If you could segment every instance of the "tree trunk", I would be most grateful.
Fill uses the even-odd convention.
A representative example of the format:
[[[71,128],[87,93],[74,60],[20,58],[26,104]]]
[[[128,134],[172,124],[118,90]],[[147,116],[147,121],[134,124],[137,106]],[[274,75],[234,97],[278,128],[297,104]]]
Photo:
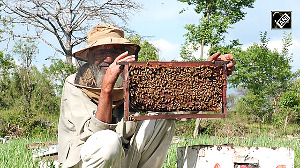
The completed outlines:
[[[201,118],[196,118],[195,125],[195,127],[193,135],[194,138],[198,136],[199,134],[199,129],[201,121]]]
[[[288,113],[285,119],[284,128],[284,132],[286,132],[286,128],[288,123],[288,115],[289,117]]]
[[[66,63],[69,63],[67,64],[72,65],[72,55],[66,55]]]
[[[196,137],[199,133],[199,128],[201,120],[201,118],[197,118],[195,123],[195,127],[193,136]],[[214,1],[210,0],[210,3],[207,7],[207,12],[206,10],[207,14],[206,17],[209,21],[210,15],[210,11],[212,4],[212,2]],[[203,59],[204,51],[204,40],[202,40],[201,43],[201,53],[200,57],[201,61]],[[201,113],[203,112],[198,112]]]
[[[202,60],[203,59],[204,51],[204,40],[202,40],[201,45],[201,52],[200,59]]]
[[[195,125],[195,127],[193,135],[194,138],[199,135],[199,131],[200,125],[202,118],[196,118]],[[200,111],[199,114],[202,114],[202,111]]]
[[[206,17],[206,18],[208,21],[209,23],[210,15],[210,11],[212,4],[212,0],[210,0],[209,6],[208,4],[206,11],[207,12]],[[201,52],[200,59],[202,60],[203,59],[204,51],[204,40],[202,40],[201,43]]]
[[[66,56],[66,63],[69,63],[67,64],[72,65],[72,49],[71,44],[70,46],[71,42],[68,43],[69,45],[66,46],[65,54]]]

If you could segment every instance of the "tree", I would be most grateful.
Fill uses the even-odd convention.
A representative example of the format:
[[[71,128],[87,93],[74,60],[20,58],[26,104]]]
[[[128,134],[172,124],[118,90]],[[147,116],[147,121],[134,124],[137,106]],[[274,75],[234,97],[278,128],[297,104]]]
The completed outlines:
[[[108,0],[104,1],[96,0],[67,0],[69,1],[61,0],[28,0],[24,1],[16,0],[0,0],[3,5],[4,12],[8,15],[13,25],[20,24],[29,30],[34,30],[35,34],[15,34],[13,36],[34,39],[40,39],[59,53],[66,56],[67,63],[72,64],[72,48],[86,40],[86,36],[85,36],[91,25],[93,26],[97,23],[101,22],[111,24],[115,24],[115,20],[120,20],[126,22],[132,12],[140,9],[140,5],[130,0]],[[60,49],[50,42],[49,34],[54,36],[58,42],[61,48]],[[8,19],[3,17],[1,19],[3,20]]]
[[[216,45],[210,48],[209,51],[209,55],[211,55],[217,52],[221,52],[219,53],[224,54],[230,53],[234,55],[239,54],[242,50],[241,46],[243,45],[239,42],[239,41],[237,38],[236,40],[232,40],[231,39],[230,44],[224,46],[218,45]]]
[[[145,40],[140,36],[136,34],[128,37],[128,41],[129,39],[132,43],[140,45],[141,49],[139,53],[139,56],[138,61],[142,61],[157,60],[159,59],[159,53],[158,55],[159,50],[152,44]]]
[[[282,93],[288,86],[288,83],[292,77],[291,66],[289,63],[291,62],[291,58],[288,52],[288,48],[291,44],[291,34],[285,34],[283,41],[283,50],[281,54],[277,50],[271,51],[268,47],[268,42],[267,33],[261,33],[261,45],[255,43],[251,46],[247,48],[247,50],[235,55],[235,58],[237,62],[236,67],[237,71],[231,76],[229,80],[233,87],[241,86],[247,88],[255,94],[262,92],[264,92],[268,95],[273,96],[277,96],[278,93]]]
[[[272,108],[269,100],[267,95],[261,94],[254,94],[254,93],[250,91],[249,90],[245,96],[238,99],[237,98],[236,106],[237,112],[243,114],[247,115],[249,119],[253,117],[255,122],[259,122],[260,124],[264,123],[266,119],[272,110]]]
[[[23,41],[21,40],[17,41],[15,45],[14,46],[13,53],[19,55],[21,60],[21,67],[20,69],[21,75],[23,78],[22,82],[21,83],[22,89],[22,93],[24,94],[26,101],[27,110],[29,110],[31,106],[31,99],[32,93],[34,89],[34,83],[32,82],[31,75],[31,71],[32,63],[35,58],[35,55],[38,53],[37,46],[33,40],[29,39],[25,40],[27,41]]]
[[[60,101],[60,97],[56,95],[54,87],[51,82],[47,77],[45,73],[41,72],[34,66],[31,67],[30,75],[34,90],[33,88],[29,94],[28,89],[24,88],[24,74],[26,77],[26,73],[24,73],[24,68],[16,66],[13,73],[9,74],[11,76],[8,81],[2,82],[9,86],[5,89],[4,94],[0,94],[0,97],[4,99],[7,106],[0,106],[0,116],[2,124],[0,120],[0,135],[8,132],[4,131],[9,129],[8,125],[13,126],[19,126],[23,131],[22,133],[28,134],[35,133],[48,132],[54,133],[58,131],[52,129],[57,127],[59,113]],[[30,104],[27,103],[28,99],[30,93]]]
[[[0,50],[0,107],[1,107],[0,109],[8,107],[13,100],[9,97],[6,95],[10,95],[9,93],[9,89],[11,86],[12,85],[10,77],[11,75],[12,70],[14,69],[15,65],[11,56],[6,54],[6,55],[1,52]]]
[[[204,16],[199,20],[199,25],[192,24],[188,24],[184,27],[189,31],[185,34],[186,40],[185,45],[182,49],[181,55],[184,59],[191,60],[195,60],[195,57],[192,57],[189,52],[189,46],[192,46],[192,50],[198,50],[199,45],[201,45],[201,52],[200,59],[203,59],[203,47],[209,44],[213,46],[217,44],[225,38],[224,34],[227,33],[227,29],[232,25],[243,19],[247,13],[242,11],[242,9],[247,8],[253,8],[253,4],[255,0],[180,0],[178,1],[186,3],[189,5],[195,5],[195,12]]]
[[[295,121],[299,123],[300,119],[300,79],[298,79],[294,82],[293,82],[291,86],[283,93],[279,99],[279,104],[278,102],[281,112],[280,119],[283,120],[284,120],[284,131],[286,131],[286,127],[290,120]],[[300,70],[297,70],[299,71],[295,73],[300,73]]]
[[[204,46],[209,44],[213,47],[221,41],[224,40],[224,34],[227,33],[227,29],[233,24],[243,19],[247,12],[243,12],[242,9],[247,7],[249,8],[253,8],[253,4],[255,0],[177,0],[179,1],[191,5],[195,6],[195,12],[203,16],[199,21],[199,25],[192,24],[188,24],[184,27],[189,31],[185,34],[186,40],[185,45],[183,46],[180,54],[183,59],[188,61],[192,61],[203,60]],[[192,51],[197,51],[200,44],[201,50],[200,59],[195,58],[192,54]],[[194,136],[198,134],[198,130],[200,119],[197,119],[194,134]]]
[[[236,70],[229,78],[229,82],[232,87],[240,87],[247,88],[249,92],[246,96],[242,99],[250,109],[252,108],[253,113],[256,113],[259,118],[262,118],[263,116],[268,114],[270,116],[278,111],[278,100],[285,91],[289,87],[294,75],[291,71],[291,57],[288,52],[288,48],[292,43],[291,34],[285,34],[283,38],[283,49],[281,53],[277,51],[278,50],[273,51],[268,48],[268,42],[267,33],[265,32],[260,34],[261,40],[261,44],[257,44],[255,43],[244,51],[235,54],[237,72]],[[271,108],[266,108],[266,104],[271,104]]]
[[[15,132],[16,135],[20,135],[23,133],[28,134],[38,132],[56,133],[55,128],[57,124],[59,113],[60,97],[56,95],[55,89],[52,81],[45,72],[40,72],[36,67],[31,64],[33,60],[36,46],[33,42],[20,41],[16,43],[14,52],[19,54],[21,58],[21,65],[16,65],[10,55],[0,52],[0,135],[3,136],[9,134],[11,128],[20,128],[19,132]]]
[[[43,66],[43,71],[46,75],[47,73],[46,78],[50,81],[52,81],[52,85],[55,87],[56,91],[57,94],[61,96],[61,95],[65,81],[66,78],[70,75],[76,72],[77,70],[76,66],[72,65],[74,64],[69,64],[62,61],[63,60],[57,59],[59,60],[54,60],[50,61],[52,62],[50,66],[49,67]]]

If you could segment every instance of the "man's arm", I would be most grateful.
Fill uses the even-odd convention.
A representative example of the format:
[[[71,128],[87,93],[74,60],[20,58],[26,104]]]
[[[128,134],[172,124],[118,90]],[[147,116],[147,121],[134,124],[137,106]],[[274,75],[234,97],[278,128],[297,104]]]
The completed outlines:
[[[96,118],[101,121],[107,123],[111,123],[112,121],[112,91],[115,83],[118,77],[122,71],[121,65],[117,65],[118,62],[126,62],[135,61],[135,56],[133,55],[128,56],[128,52],[125,52],[116,58],[112,64],[111,64],[107,70],[105,75],[104,75],[101,87],[101,91],[98,104],[97,111],[95,115]]]

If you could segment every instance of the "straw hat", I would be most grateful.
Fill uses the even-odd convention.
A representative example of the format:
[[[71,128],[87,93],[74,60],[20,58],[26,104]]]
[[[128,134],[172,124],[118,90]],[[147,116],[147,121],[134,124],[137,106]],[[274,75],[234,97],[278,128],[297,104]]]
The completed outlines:
[[[85,61],[87,61],[87,57],[86,57],[89,51],[89,49],[99,46],[112,45],[122,45],[130,48],[136,52],[132,54],[134,54],[138,53],[140,49],[140,46],[136,44],[131,43],[130,41],[124,38],[124,31],[123,31],[118,28],[111,25],[107,26],[108,25],[103,25],[97,24],[87,35],[88,41],[88,45],[77,51],[73,53],[73,56],[78,59]]]

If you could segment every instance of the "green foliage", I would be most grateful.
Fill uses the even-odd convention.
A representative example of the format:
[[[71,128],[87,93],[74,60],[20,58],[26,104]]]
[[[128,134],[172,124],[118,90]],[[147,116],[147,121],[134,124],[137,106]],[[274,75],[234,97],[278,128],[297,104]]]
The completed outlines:
[[[245,112],[255,116],[255,121],[263,122],[267,120],[272,121],[284,120],[285,116],[289,116],[292,114],[286,110],[290,111],[291,109],[284,107],[296,100],[295,93],[298,91],[287,92],[291,85],[293,80],[297,77],[297,74],[291,72],[291,57],[289,54],[288,48],[291,44],[292,39],[290,34],[284,34],[283,41],[283,48],[281,53],[276,50],[273,51],[268,48],[268,42],[267,33],[265,32],[260,34],[261,44],[257,44],[255,43],[244,51],[235,52],[236,70],[229,78],[230,87],[239,87],[246,88],[248,91],[244,97],[239,98],[236,104],[237,111],[243,113]]]
[[[33,101],[33,106],[36,110],[41,112],[42,114],[44,110],[45,111],[49,113],[47,114],[53,114],[58,115],[59,111],[60,98],[56,95],[55,91],[55,87],[50,79],[48,79],[48,74],[47,74],[44,72],[39,72],[36,68],[34,69],[33,80],[35,81],[36,85],[33,96],[32,95]]]
[[[10,55],[4,55],[3,52],[0,52],[0,91],[0,110],[3,108],[7,107],[10,103],[8,102],[11,102],[11,99],[5,95],[9,95],[13,96],[10,91],[12,88],[14,84],[15,83],[11,80],[10,75],[15,66],[13,60]]]
[[[59,59],[57,60],[52,60],[52,64],[49,67],[49,68],[45,66],[43,68],[43,72],[45,73],[45,77],[50,81],[52,81],[51,86],[52,84],[55,88],[58,95],[61,95],[64,83],[67,77],[72,74],[76,72],[77,70],[76,66],[72,65],[74,64],[69,64]]]
[[[183,45],[181,50],[180,52],[180,56],[183,60],[188,61],[201,61],[201,59],[197,59],[195,56],[192,56],[192,51],[190,50],[188,45]]]
[[[138,61],[142,61],[157,60],[159,59],[159,55],[158,54],[159,50],[152,44],[145,40],[140,36],[136,34],[135,35],[129,36],[128,39],[130,41],[135,44],[136,44],[140,45],[141,49],[139,53]]]
[[[187,119],[187,121],[176,121],[175,124],[176,122],[175,133],[173,133],[177,136],[189,136],[193,135],[193,132],[195,128],[195,123],[196,119]]]
[[[217,44],[225,38],[224,34],[229,27],[229,24],[228,19],[223,16],[221,16],[211,15],[209,19],[205,17],[201,18],[200,21],[201,25],[189,24],[184,27],[188,30],[188,32],[185,36],[187,40],[187,42],[192,43],[194,47],[198,46],[197,45],[197,44],[201,44],[202,40],[204,40],[204,45],[208,45],[209,44],[213,45]],[[192,48],[196,51],[197,48]]]
[[[230,44],[224,46],[220,45],[216,45],[211,47],[209,50],[209,55],[211,55],[217,52],[220,52],[222,54],[226,54],[230,53],[234,55],[234,56],[241,52],[242,50],[241,46],[243,45],[238,41],[240,40],[236,39],[231,41],[230,40]]]
[[[33,149],[29,149],[28,150],[27,145],[31,143],[52,142],[57,141],[57,138],[54,138],[46,134],[45,133],[42,137],[40,136],[36,137],[24,138],[14,139],[7,142],[9,143],[1,144],[0,147],[0,168],[36,168],[41,167],[39,164],[40,159],[33,159]]]
[[[238,71],[231,76],[230,81],[233,87],[241,86],[246,88],[255,94],[263,92],[268,95],[273,96],[281,92],[286,89],[290,80],[292,76],[291,68],[290,64],[289,64],[291,60],[289,56],[285,54],[281,54],[277,51],[272,51],[266,47],[268,42],[266,39],[266,33],[261,38],[262,45],[254,43],[252,46],[248,47],[246,51],[243,51],[236,55],[235,56],[236,62],[237,60],[236,68]]]
[[[251,120],[255,122],[261,122],[262,124],[271,112],[272,108],[271,104],[266,96],[262,94],[258,95],[251,93],[253,92],[249,92],[244,96],[237,100],[236,105],[236,110],[240,113],[245,114],[250,116],[248,117],[253,119]]]
[[[293,91],[289,90],[291,91],[288,91],[284,93],[283,94],[280,98],[280,99],[279,103],[280,107],[285,108],[299,108],[300,102],[300,94],[297,90],[297,92]]]
[[[247,8],[253,8],[253,4],[255,0],[242,0],[244,1],[236,0],[214,0],[216,1],[210,0],[179,0],[180,2],[184,2],[189,4],[187,5],[195,5],[195,9],[193,10],[199,14],[203,13],[204,16],[215,14],[219,15],[223,15],[225,17],[230,17],[230,19],[231,23],[235,23],[241,20],[245,16],[246,12],[243,12],[242,9]]]
[[[20,39],[21,40],[16,41],[15,45],[13,47],[13,53],[19,55],[21,60],[21,65],[24,67],[30,67],[32,64],[32,62],[35,58],[36,54],[38,54],[38,47],[35,41],[36,40],[28,39],[24,40]]]
[[[38,53],[37,46],[35,43],[35,41],[30,39],[26,39],[25,41],[21,40],[17,41],[13,47],[13,53],[19,56],[21,60],[21,64],[20,68],[18,68],[20,76],[22,77],[21,80],[21,88],[22,94],[25,98],[26,101],[24,103],[25,106],[27,111],[29,112],[31,104],[31,99],[35,84],[32,81],[31,77],[31,73],[32,63],[34,59],[36,54]]]
[[[9,55],[4,55],[2,51],[0,51],[0,65],[1,75],[6,74],[10,71],[9,70],[13,68],[14,67],[13,58]]]
[[[287,118],[288,119],[294,122],[299,123],[300,123],[300,79],[298,79],[289,87],[287,91],[283,93],[279,99],[279,104],[278,102],[281,112],[279,116],[278,115],[278,120],[281,122],[283,122],[284,118],[282,117],[285,117],[286,122],[288,122]]]
[[[4,108],[3,105],[0,116],[3,120],[3,123],[5,128],[8,124],[13,125],[19,125],[23,130],[23,134],[31,134],[43,132],[49,132],[53,133],[57,131],[53,129],[57,126],[58,117],[59,113],[60,97],[56,96],[54,86],[51,85],[51,81],[46,79],[45,74],[40,73],[36,67],[32,67],[31,74],[30,72],[33,89],[31,95],[30,106],[28,106],[27,101],[26,88],[24,91],[22,88],[22,82],[16,82],[19,81],[23,81],[24,79],[20,74],[19,68],[15,68],[15,75],[12,77],[10,79],[12,86],[6,90],[6,94],[1,96],[7,104]],[[4,128],[2,131],[7,132]]]
[[[285,90],[288,86],[288,84],[292,77],[291,66],[289,63],[291,62],[291,58],[287,53],[287,51],[280,53],[277,51],[272,51],[267,48],[268,42],[266,35],[267,33],[261,34],[261,45],[254,43],[252,46],[248,47],[246,51],[243,51],[235,55],[236,63],[236,67],[237,71],[229,78],[229,81],[232,85],[234,87],[240,86],[248,89],[255,94],[266,94],[273,97],[277,96]],[[287,48],[288,46],[284,42],[284,48]],[[287,39],[291,41],[291,38]]]
[[[4,28],[2,27],[0,27],[0,41],[3,37],[2,36],[3,31],[4,33]],[[0,12],[1,14],[3,4],[0,2]],[[2,17],[0,14],[0,21]],[[1,24],[0,23],[0,25],[1,25]]]
[[[188,53],[184,50],[190,49],[186,46],[192,46],[191,50],[197,50],[200,45],[202,46],[210,44],[212,46],[216,46],[219,42],[224,40],[227,30],[231,25],[236,23],[244,18],[247,12],[243,12],[242,9],[247,8],[253,8],[253,4],[255,0],[219,0],[215,1],[211,0],[178,0],[181,2],[187,3],[187,4],[195,6],[195,12],[202,15],[198,25],[192,24],[188,24],[184,27],[189,31],[185,36],[186,37],[185,47],[182,48],[182,58],[186,59]],[[202,49],[200,59],[204,58],[203,57],[203,51]]]
[[[0,104],[1,102],[0,111],[1,111],[0,116],[1,120],[0,133],[1,135],[12,134],[20,135],[25,134],[33,134],[39,132],[43,132],[52,133],[56,132],[55,127],[57,127],[57,121],[58,121],[60,98],[56,95],[54,86],[52,84],[46,73],[39,71],[32,63],[34,59],[36,51],[36,46],[34,41],[26,40],[28,41],[18,41],[15,45],[13,53],[20,56],[21,65],[19,66],[14,63],[12,58],[8,55],[4,56],[0,53],[0,71],[1,69],[0,78],[2,79],[0,82]],[[10,126],[17,126],[20,130],[15,130]]]

